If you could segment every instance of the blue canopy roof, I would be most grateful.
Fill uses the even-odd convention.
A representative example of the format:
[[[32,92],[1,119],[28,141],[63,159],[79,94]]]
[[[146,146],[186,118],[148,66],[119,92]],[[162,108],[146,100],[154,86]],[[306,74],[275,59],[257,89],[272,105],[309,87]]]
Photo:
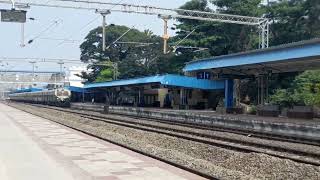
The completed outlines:
[[[84,93],[88,93],[88,90],[81,87],[70,86],[66,86],[65,88],[73,92]]]
[[[199,89],[209,90],[220,89],[224,89],[224,81],[205,80],[192,77],[183,76],[177,75],[168,74],[166,75],[161,75],[146,77],[132,79],[124,80],[120,80],[107,82],[99,83],[87,84],[83,87],[86,88],[91,88],[108,87],[125,86],[130,85],[149,84],[154,83],[158,83],[162,85],[173,86],[190,88]]]
[[[12,92],[13,93],[17,93],[32,92],[36,92],[44,90],[40,88],[24,88],[22,89],[17,89]]]
[[[247,73],[256,73],[249,71],[254,69],[257,70],[268,68],[274,72],[287,72],[302,71],[310,69],[319,68],[320,66],[320,39],[314,39],[312,40],[304,41],[263,49],[228,55],[209,58],[190,62],[185,66],[184,71],[188,72],[191,71],[197,71],[210,69],[214,69],[221,70],[224,68],[231,68],[232,71],[242,70],[242,72]]]

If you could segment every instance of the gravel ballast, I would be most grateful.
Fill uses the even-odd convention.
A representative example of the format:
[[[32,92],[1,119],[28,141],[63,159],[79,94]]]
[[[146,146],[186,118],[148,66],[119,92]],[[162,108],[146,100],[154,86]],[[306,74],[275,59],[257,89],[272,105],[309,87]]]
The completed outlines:
[[[320,179],[320,167],[298,163],[290,160],[281,159],[263,154],[253,153],[243,153],[217,147],[191,141],[176,138],[165,135],[139,130],[92,120],[80,117],[80,116],[48,109],[44,109],[24,104],[10,104],[13,106],[44,118],[65,124],[113,141],[141,150],[147,153],[155,155],[159,157],[167,159],[191,168],[196,169],[222,179]]]

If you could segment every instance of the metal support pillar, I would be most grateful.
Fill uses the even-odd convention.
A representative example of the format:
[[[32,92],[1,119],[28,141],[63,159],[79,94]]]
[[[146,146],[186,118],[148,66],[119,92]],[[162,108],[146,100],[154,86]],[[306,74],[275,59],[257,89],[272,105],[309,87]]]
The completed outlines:
[[[180,90],[180,102],[179,109],[183,109],[182,108],[184,105],[184,90],[182,87]]]
[[[102,51],[105,51],[106,49],[106,15],[104,14],[102,14],[103,19],[102,24],[102,32],[103,30],[102,35]]]
[[[21,41],[20,45],[21,47],[25,47],[25,36],[24,38],[25,34],[25,23],[21,23]]]
[[[266,77],[266,103],[269,103],[269,73]]]
[[[234,104],[238,107],[240,107],[241,96],[240,93],[240,86],[241,80],[239,79],[235,79],[234,82],[234,91],[235,89],[234,94],[234,96],[236,100],[236,104]]]
[[[28,62],[32,64],[32,81],[36,80],[35,79],[35,65],[36,61],[30,61]]]
[[[100,13],[102,16],[102,51],[104,52],[106,49],[106,15],[110,14],[110,11],[103,11],[105,12],[100,12]]]
[[[138,101],[137,106],[141,105],[140,104],[141,98],[141,92],[139,88],[138,95]]]
[[[113,68],[114,70],[113,75],[113,79],[116,80],[117,80],[118,76],[118,63],[116,62],[114,63],[113,64]]]
[[[233,106],[233,97],[234,85],[234,81],[232,79],[228,79],[226,80],[225,81],[225,108],[232,108]]]
[[[108,114],[109,113],[110,101],[110,93],[107,91],[106,90],[105,96],[105,100],[104,113]]]
[[[15,8],[15,0],[11,0],[12,6],[13,11]]]
[[[65,62],[62,61],[58,62],[58,63],[60,67],[60,84],[62,81],[63,76],[62,73],[62,67],[64,63]]]
[[[168,20],[172,17],[168,16],[159,16],[164,22],[164,27],[163,42],[163,53],[166,54],[168,53],[168,41],[170,37],[168,33]]]
[[[262,49],[264,48],[268,48],[269,46],[269,22],[270,21],[266,20],[264,22],[259,25],[259,30],[260,28],[259,35],[259,46],[261,47],[258,47]]]
[[[268,75],[264,74],[262,75],[260,75],[257,77],[258,93],[257,101],[258,105],[263,105],[267,102],[268,102],[269,87],[267,86],[269,86],[268,81],[269,80]]]
[[[258,76],[256,77],[257,85],[257,104],[260,105],[261,104],[260,99],[260,77]]]
[[[143,107],[144,105],[144,92],[143,94],[144,89],[143,88],[139,88],[138,97],[138,106]]]
[[[187,94],[188,90],[183,88],[180,88],[180,102],[179,109],[188,109],[188,105]]]
[[[82,103],[86,102],[85,101],[85,91],[83,87],[82,89]]]

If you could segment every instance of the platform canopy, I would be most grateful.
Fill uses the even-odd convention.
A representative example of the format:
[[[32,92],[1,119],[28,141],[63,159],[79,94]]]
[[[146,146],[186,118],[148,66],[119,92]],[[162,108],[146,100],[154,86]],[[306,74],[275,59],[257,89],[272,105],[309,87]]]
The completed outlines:
[[[99,83],[87,84],[83,87],[87,89],[98,88],[114,87],[127,86],[133,86],[138,85],[153,84],[157,84],[167,86],[182,87],[186,88],[199,89],[207,90],[224,89],[224,81],[219,81],[207,80],[199,79],[192,77],[183,76],[177,75],[168,74],[166,75],[161,75],[145,77],[131,79],[106,82]]]
[[[89,91],[88,90],[83,88],[83,87],[69,86],[65,86],[65,89],[67,89],[72,92],[81,93],[89,93]]]
[[[289,44],[262,49],[239,53],[221,56],[198,60],[190,62],[185,66],[184,71],[190,73],[194,72],[211,71],[218,74],[225,75],[255,75],[267,73],[273,73],[296,72],[315,69],[320,68],[320,39],[312,39],[314,40],[303,41]]]

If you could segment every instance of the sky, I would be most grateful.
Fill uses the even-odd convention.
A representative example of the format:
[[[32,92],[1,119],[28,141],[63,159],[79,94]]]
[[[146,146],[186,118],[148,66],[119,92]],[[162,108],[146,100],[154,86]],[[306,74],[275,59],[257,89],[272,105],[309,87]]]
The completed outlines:
[[[79,45],[83,42],[84,38],[90,30],[98,26],[101,26],[102,20],[101,16],[92,11],[86,10],[64,9],[59,8],[31,7],[27,13],[27,18],[34,18],[35,20],[28,20],[25,26],[25,33],[24,35],[25,43],[32,39],[35,39],[31,44],[27,44],[25,47],[21,47],[21,24],[17,23],[8,23],[0,22],[0,62],[3,57],[14,58],[41,58],[66,59],[79,60],[80,56],[80,52]],[[107,18],[107,24],[125,25],[130,27],[134,26],[140,30],[151,29],[155,34],[162,35],[163,29],[163,25],[162,20],[155,16],[120,13],[111,13]],[[177,8],[189,0],[123,0],[122,3],[126,3],[142,5],[149,5],[166,8]],[[32,66],[29,59],[21,59],[17,60],[6,60],[0,63],[0,71],[7,70],[32,70]],[[59,65],[55,63],[48,63],[38,62],[36,65],[36,71],[59,71]],[[63,65],[66,67],[80,65],[77,63],[67,63]],[[10,9],[9,5],[0,4],[0,9]],[[106,2],[119,2],[119,0],[109,0]],[[73,40],[63,42],[61,39],[66,39]],[[175,33],[170,30],[172,36]],[[171,21],[170,26],[175,22]]]

